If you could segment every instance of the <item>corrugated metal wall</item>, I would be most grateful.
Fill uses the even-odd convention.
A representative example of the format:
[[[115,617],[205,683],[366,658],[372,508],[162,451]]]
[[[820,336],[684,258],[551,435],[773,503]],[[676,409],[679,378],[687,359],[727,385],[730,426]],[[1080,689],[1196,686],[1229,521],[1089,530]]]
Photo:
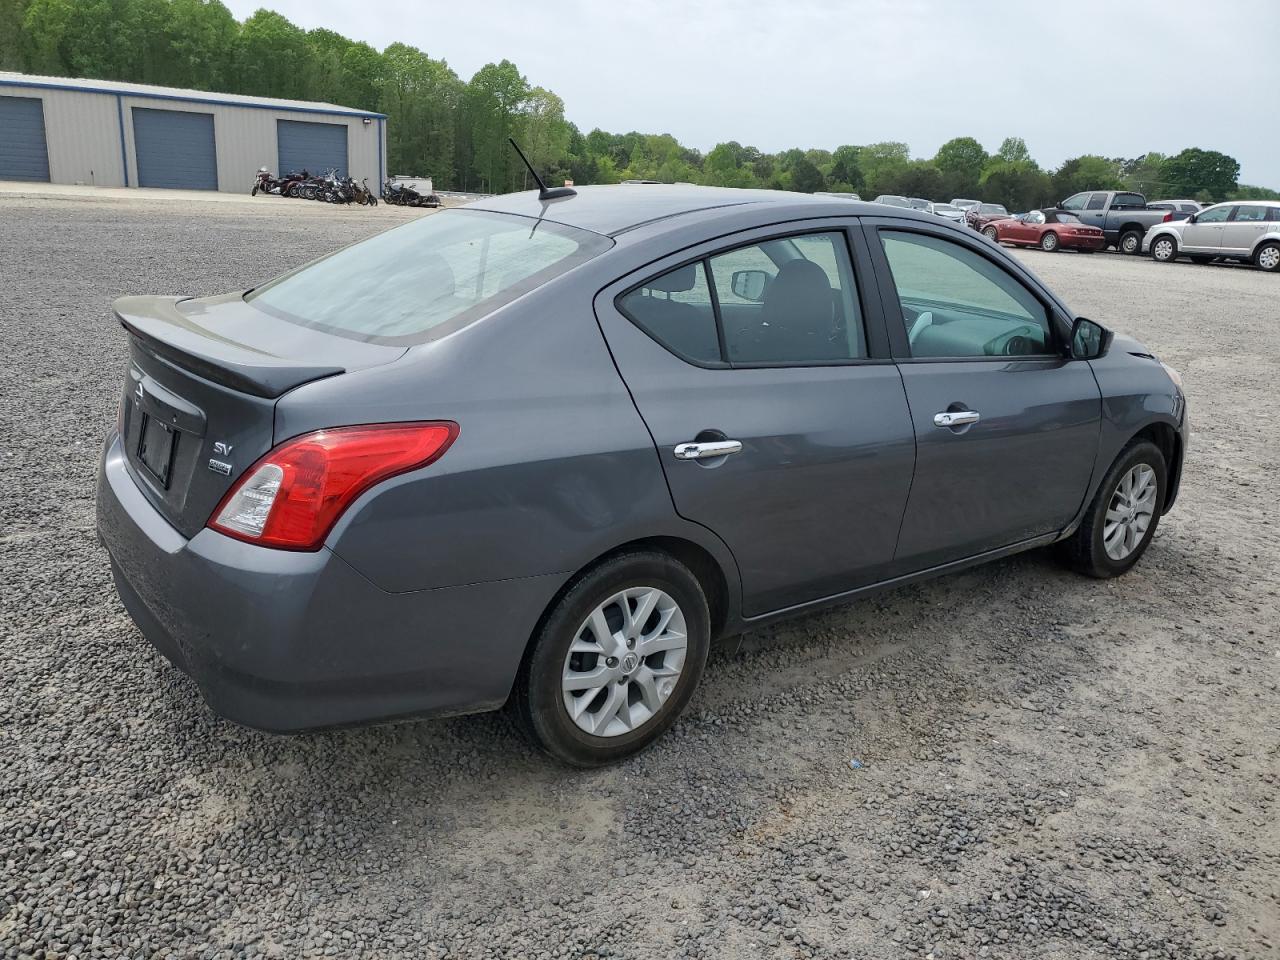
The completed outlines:
[[[345,125],[348,129],[348,169],[356,181],[366,178],[375,187],[383,170],[385,143],[380,145],[379,132],[385,121],[342,115],[153,98],[132,94],[96,93],[68,90],[2,85],[0,95],[43,98],[50,182],[107,186],[139,186],[131,111],[132,107],[203,113],[214,115],[219,190],[249,193],[259,166],[274,170],[278,159],[277,120],[302,120]],[[127,156],[127,182],[121,155]]]

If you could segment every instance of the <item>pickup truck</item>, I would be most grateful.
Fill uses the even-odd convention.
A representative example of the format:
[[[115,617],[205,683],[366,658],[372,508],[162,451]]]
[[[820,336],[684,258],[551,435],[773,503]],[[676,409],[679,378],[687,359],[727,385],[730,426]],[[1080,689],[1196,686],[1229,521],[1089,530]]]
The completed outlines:
[[[1060,207],[1076,215],[1084,224],[1102,229],[1107,245],[1116,247],[1123,254],[1136,255],[1141,253],[1142,239],[1151,226],[1163,222],[1171,211],[1149,208],[1145,197],[1138,193],[1119,191],[1090,191],[1076,194],[1061,202]]]

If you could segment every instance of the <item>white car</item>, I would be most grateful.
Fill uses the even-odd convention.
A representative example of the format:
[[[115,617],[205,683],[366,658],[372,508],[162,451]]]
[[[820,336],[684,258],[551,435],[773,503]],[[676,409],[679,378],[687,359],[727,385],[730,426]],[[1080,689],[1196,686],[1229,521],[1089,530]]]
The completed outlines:
[[[953,204],[938,202],[930,203],[929,212],[962,226],[965,225],[965,211]]]
[[[1207,263],[1215,259],[1226,259],[1253,263],[1266,272],[1280,272],[1280,201],[1231,201],[1211,206],[1185,219],[1156,224],[1147,231],[1141,248],[1159,262],[1170,262],[1187,255],[1193,262]]]

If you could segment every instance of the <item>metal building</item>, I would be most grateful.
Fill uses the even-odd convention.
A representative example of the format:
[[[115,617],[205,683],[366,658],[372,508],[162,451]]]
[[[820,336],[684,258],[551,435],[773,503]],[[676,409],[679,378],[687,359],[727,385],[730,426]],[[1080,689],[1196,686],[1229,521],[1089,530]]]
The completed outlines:
[[[48,77],[0,72],[0,179],[108,186],[157,187],[248,192],[260,166],[281,174],[304,168],[319,174],[331,168],[377,187],[384,181],[386,115],[328,104],[253,97],[118,82]]]

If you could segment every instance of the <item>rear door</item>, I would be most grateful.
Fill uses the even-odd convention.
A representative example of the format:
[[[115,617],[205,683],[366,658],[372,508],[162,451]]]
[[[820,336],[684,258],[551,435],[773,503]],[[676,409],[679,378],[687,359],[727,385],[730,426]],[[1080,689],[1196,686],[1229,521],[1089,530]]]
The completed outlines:
[[[1223,227],[1221,253],[1241,256],[1249,255],[1258,241],[1268,231],[1268,208],[1260,204],[1242,204],[1235,207]]]
[[[892,555],[912,476],[915,443],[902,380],[891,359],[877,304],[857,278],[871,272],[860,230],[850,220],[823,220],[756,230],[687,250],[619,280],[596,296],[596,312],[619,369],[656,444],[677,512],[715,532],[731,549],[741,572],[744,614],[753,616],[845,591],[883,578]]]
[[[1210,254],[1216,254],[1222,249],[1225,226],[1234,208],[1230,203],[1210,208],[1198,214],[1194,223],[1188,223],[1182,228],[1181,237],[1180,252]]]
[[[889,335],[904,379],[917,442],[917,465],[896,554],[897,573],[921,569],[1026,541],[1065,528],[1080,507],[1094,466],[1101,418],[1100,392],[1088,363],[1063,359],[1052,306],[1000,256],[965,237],[908,221],[876,221],[871,233]]]

